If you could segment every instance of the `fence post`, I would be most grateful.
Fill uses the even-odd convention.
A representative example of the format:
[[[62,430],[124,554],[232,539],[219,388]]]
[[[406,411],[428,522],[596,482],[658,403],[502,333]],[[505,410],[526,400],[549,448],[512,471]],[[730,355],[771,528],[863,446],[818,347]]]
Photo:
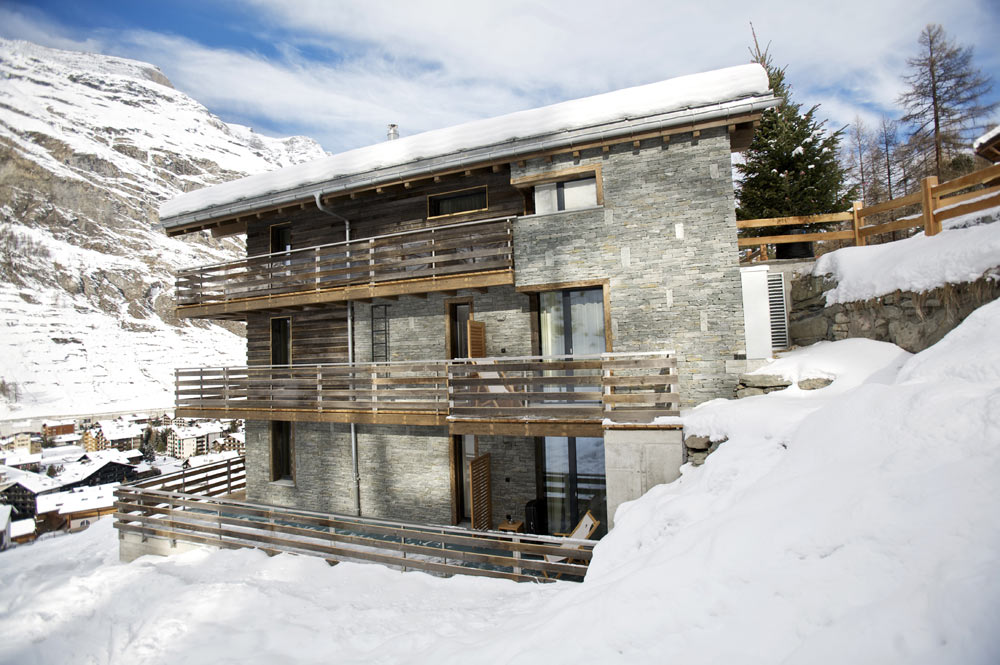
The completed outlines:
[[[939,179],[935,176],[930,176],[925,178],[921,181],[922,203],[922,214],[924,225],[925,235],[930,236],[937,234],[938,230],[934,215],[934,211],[936,199],[933,195],[933,188],[937,186]]]
[[[859,214],[862,204],[860,201],[855,201],[852,208],[853,226],[855,245],[858,246],[864,246],[866,243],[865,239],[861,234],[861,227],[863,219]]]

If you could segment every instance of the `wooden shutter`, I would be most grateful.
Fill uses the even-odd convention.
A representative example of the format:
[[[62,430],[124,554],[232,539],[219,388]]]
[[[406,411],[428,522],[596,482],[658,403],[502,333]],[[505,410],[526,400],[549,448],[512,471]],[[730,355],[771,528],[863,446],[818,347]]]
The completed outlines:
[[[490,476],[491,472],[490,455],[488,453],[473,459],[470,463],[471,487],[471,520],[473,529],[482,530],[492,529],[492,515],[491,482]]]
[[[486,346],[485,323],[475,321],[470,318],[467,322],[468,357],[473,358],[479,358],[486,357]]]

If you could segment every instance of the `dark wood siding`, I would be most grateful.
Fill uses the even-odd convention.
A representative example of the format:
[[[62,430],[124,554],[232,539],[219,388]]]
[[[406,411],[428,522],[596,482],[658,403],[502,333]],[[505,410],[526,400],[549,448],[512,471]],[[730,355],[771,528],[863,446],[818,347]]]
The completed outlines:
[[[499,173],[481,172],[469,176],[455,175],[442,177],[439,183],[428,180],[415,184],[409,190],[400,185],[389,187],[381,194],[370,192],[362,194],[355,200],[345,197],[326,203],[330,209],[351,221],[352,238],[361,238],[395,232],[524,213],[525,200],[521,191],[511,186],[509,171],[502,168]],[[344,222],[322,212],[311,204],[301,209],[281,215],[274,214],[248,223],[247,249],[250,256],[270,252],[270,227],[276,224],[291,223],[292,245],[294,249],[344,241]],[[484,185],[488,187],[488,208],[484,210],[428,219],[427,196],[459,190]]]
[[[337,363],[347,361],[347,337],[346,304],[330,304],[319,310],[288,313],[265,312],[248,314],[247,327],[248,365],[270,365],[270,321],[272,317],[285,316],[291,318],[291,364]]]

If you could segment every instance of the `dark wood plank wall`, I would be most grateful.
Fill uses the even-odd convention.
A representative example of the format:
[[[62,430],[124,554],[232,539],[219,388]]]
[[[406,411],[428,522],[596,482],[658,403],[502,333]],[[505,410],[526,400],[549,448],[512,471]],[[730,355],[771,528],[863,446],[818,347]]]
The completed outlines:
[[[321,309],[302,312],[248,312],[247,331],[248,365],[270,365],[270,319],[285,315],[291,318],[292,364],[309,364],[347,362],[347,328],[346,305],[341,303],[328,304]]]
[[[352,237],[356,239],[409,230],[503,216],[524,214],[525,202],[523,193],[510,185],[509,169],[503,168],[498,173],[478,172],[468,176],[460,174],[442,177],[439,183],[428,180],[415,184],[409,189],[396,185],[379,194],[373,192],[365,193],[353,200],[344,197],[325,203],[330,209],[351,221]],[[292,246],[296,249],[341,241],[345,238],[343,221],[319,211],[314,205],[307,205],[304,209],[279,215],[271,215],[248,223],[247,240],[248,256],[270,253],[270,226],[290,222],[292,230]],[[427,219],[427,196],[482,186],[488,187],[488,210]]]

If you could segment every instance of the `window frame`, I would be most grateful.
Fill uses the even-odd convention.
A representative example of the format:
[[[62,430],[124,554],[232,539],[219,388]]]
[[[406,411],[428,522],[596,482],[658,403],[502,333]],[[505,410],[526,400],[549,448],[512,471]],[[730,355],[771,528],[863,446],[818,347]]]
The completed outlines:
[[[485,211],[489,209],[489,189],[488,185],[478,185],[470,187],[427,195],[427,219],[436,219],[452,217]],[[437,199],[445,198],[465,192],[470,192],[476,190],[482,190],[484,197],[485,203],[484,207],[443,214],[432,214],[433,210],[432,200]]]
[[[276,420],[270,421],[269,434],[269,450],[270,482],[273,483],[295,484],[295,465],[294,442],[294,423],[290,421],[282,421]],[[287,450],[288,468],[289,474],[286,476],[278,476],[275,451],[279,443],[277,440],[277,429],[279,425],[287,425]]]
[[[510,184],[515,187],[522,190],[527,198],[531,198],[533,205],[534,187],[542,185],[586,179],[591,177],[595,178],[596,200],[596,207],[604,206],[604,193],[602,173],[602,165],[598,163],[582,165],[515,178],[511,177]],[[546,213],[533,213],[536,214],[555,214],[577,210],[584,210],[588,208],[573,208],[568,210],[563,210]]]

